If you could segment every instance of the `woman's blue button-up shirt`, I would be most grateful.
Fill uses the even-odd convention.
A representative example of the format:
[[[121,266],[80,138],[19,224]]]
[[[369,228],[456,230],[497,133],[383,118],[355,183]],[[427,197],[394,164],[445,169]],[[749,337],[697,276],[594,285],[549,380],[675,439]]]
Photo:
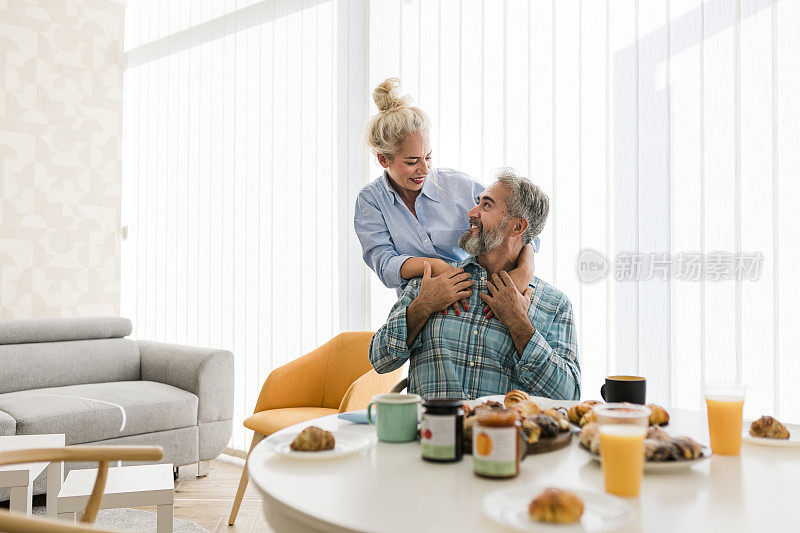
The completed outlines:
[[[421,193],[417,198],[415,207],[417,218],[412,214],[399,195],[390,185],[386,173],[362,189],[358,196],[355,207],[354,226],[362,247],[364,261],[374,271],[385,286],[398,289],[398,295],[408,282],[400,274],[402,264],[411,257],[435,257],[447,261],[463,261],[469,255],[458,246],[459,237],[469,228],[467,212],[477,204],[476,199],[485,187],[466,174],[448,168],[439,168],[432,171],[424,183]],[[534,242],[534,250],[538,251],[538,237]]]

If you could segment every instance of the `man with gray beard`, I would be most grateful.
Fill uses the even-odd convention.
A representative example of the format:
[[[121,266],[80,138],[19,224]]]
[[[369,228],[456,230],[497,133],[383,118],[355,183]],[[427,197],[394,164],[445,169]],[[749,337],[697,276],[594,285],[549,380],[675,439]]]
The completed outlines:
[[[521,249],[542,231],[549,211],[549,199],[536,184],[506,168],[498,174],[497,181],[480,195],[478,205],[468,212],[470,226],[458,243],[471,257],[453,264],[453,269],[435,277],[430,276],[430,266],[426,263],[424,276],[411,281],[391,311],[387,322],[372,338],[369,356],[372,364],[378,373],[391,372],[409,361],[408,391],[428,398],[443,397],[470,399],[520,389],[534,395],[558,399],[575,400],[580,398],[580,369],[571,303],[562,292],[535,276],[522,294],[506,272],[514,268]],[[459,315],[440,313],[454,302],[466,298],[470,308]],[[480,309],[479,298],[496,318],[487,319]]]

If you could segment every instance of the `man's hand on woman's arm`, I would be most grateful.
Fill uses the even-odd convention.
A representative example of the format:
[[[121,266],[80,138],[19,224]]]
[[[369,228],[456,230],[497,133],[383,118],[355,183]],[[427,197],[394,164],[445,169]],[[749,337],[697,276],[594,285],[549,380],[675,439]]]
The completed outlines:
[[[472,292],[473,282],[470,275],[459,268],[453,268],[435,277],[431,277],[431,265],[425,260],[423,274],[419,294],[412,303],[408,306],[406,319],[407,323],[407,345],[411,346],[421,331],[431,314],[444,310],[458,300],[469,298]]]
[[[416,257],[411,257],[402,264],[400,272],[401,276],[405,279],[411,279],[424,276],[424,264],[427,262],[430,266],[430,275],[434,278],[438,277],[454,269],[450,264],[438,258]],[[459,306],[459,301],[452,302],[453,311],[459,316],[462,307],[465,311],[469,311],[468,298],[463,298]],[[446,315],[447,308],[440,310]],[[459,267],[458,272],[464,272]]]

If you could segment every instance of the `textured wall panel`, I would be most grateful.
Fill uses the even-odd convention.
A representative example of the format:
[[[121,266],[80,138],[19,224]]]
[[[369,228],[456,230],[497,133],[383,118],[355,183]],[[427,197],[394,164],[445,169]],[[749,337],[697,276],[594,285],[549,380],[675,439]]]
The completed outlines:
[[[0,3],[0,319],[13,318],[118,314],[120,297],[119,276],[120,161],[122,102],[122,3],[108,0],[23,2],[10,0]]]

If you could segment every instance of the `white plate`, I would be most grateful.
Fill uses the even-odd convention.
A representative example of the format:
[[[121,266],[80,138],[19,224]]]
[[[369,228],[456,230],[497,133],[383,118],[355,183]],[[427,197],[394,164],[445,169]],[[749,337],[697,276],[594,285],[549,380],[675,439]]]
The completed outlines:
[[[569,488],[564,488],[580,497],[584,503],[584,512],[579,522],[572,524],[551,524],[532,521],[527,510],[531,500],[548,487],[544,486],[519,486],[496,490],[486,495],[482,501],[483,512],[490,519],[497,523],[515,530],[527,532],[580,533],[598,533],[615,531],[627,525],[633,518],[633,512],[630,506],[619,498],[602,493]]]
[[[297,451],[291,450],[290,446],[299,433],[281,434],[271,437],[266,440],[266,444],[270,450],[279,455],[289,458],[298,460],[317,461],[342,458],[356,453],[370,445],[370,440],[368,437],[351,433],[334,431],[335,447],[331,450],[327,450],[315,452],[307,451]]]
[[[701,445],[702,451],[701,456],[693,460],[657,461],[646,461],[644,465],[644,472],[653,474],[666,473],[674,473],[687,471],[692,467],[703,462],[712,456],[712,452],[709,447]],[[579,443],[577,447],[597,462],[601,462],[601,458],[599,454],[592,454],[583,444]]]
[[[743,424],[745,428],[743,431],[742,440],[747,443],[758,445],[774,447],[800,447],[800,426],[788,424],[784,424],[784,425],[790,433],[790,439],[773,439],[758,437],[754,437],[749,434],[750,422]]]
[[[535,396],[531,396],[531,400],[536,403],[544,410],[561,407],[568,409],[582,402],[578,401],[562,400],[557,400],[549,398]],[[505,395],[492,395],[478,398],[474,400],[466,401],[466,404],[473,408],[488,401],[495,401],[502,404],[504,401]]]

